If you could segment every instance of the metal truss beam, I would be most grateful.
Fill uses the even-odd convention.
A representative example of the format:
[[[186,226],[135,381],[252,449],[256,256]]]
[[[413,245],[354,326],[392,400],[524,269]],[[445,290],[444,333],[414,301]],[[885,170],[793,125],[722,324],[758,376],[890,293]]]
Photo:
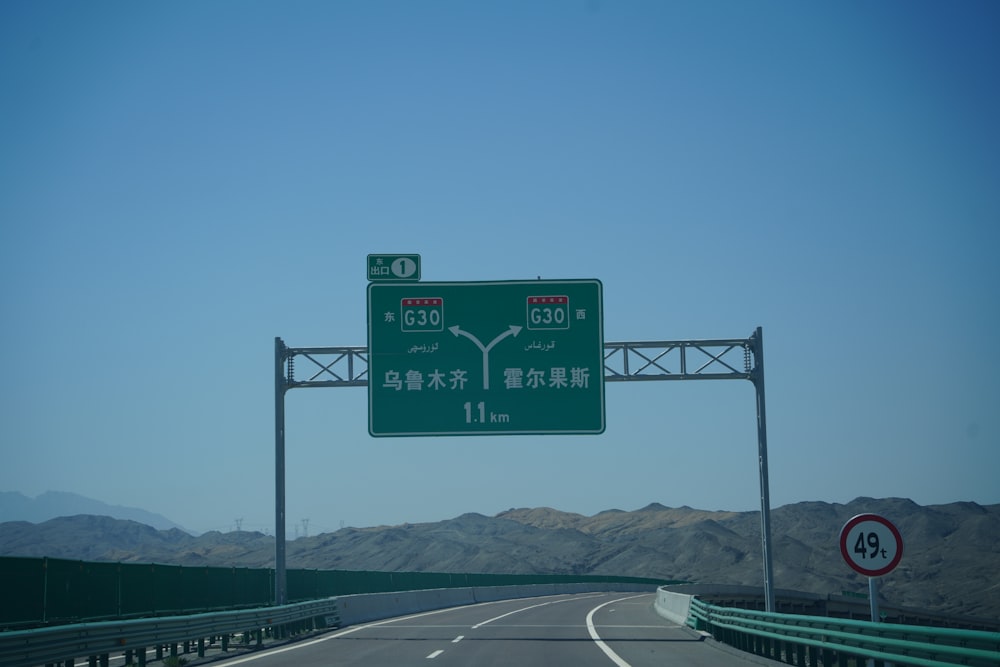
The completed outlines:
[[[604,344],[604,378],[606,382],[625,381],[644,381],[734,379],[752,380],[753,370],[754,342],[752,337],[746,339],[696,340],[628,342],[610,342]],[[316,387],[363,387],[368,385],[368,347],[285,347],[278,338],[279,352],[284,366],[282,381],[284,389]]]
[[[770,509],[767,459],[762,330],[759,326],[749,338],[604,343],[603,369],[605,382],[699,380],[750,380],[756,388],[759,467],[761,498],[761,520],[766,611],[774,611],[773,569],[770,545]],[[284,458],[284,396],[288,389],[324,387],[365,387],[369,385],[367,347],[287,347],[280,338],[275,338],[276,519],[275,603],[284,605],[287,601],[285,553]]]

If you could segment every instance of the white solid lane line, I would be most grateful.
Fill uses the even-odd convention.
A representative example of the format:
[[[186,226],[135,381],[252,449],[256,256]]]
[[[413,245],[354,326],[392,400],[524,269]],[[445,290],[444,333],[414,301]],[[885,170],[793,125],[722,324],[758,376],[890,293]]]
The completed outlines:
[[[342,637],[366,629],[454,611],[454,607],[435,610],[387,619],[346,628],[311,640],[307,640],[287,646],[273,649],[266,649],[256,654],[222,661],[218,667],[233,667],[237,665],[254,661],[278,654],[289,652]],[[472,626],[475,629],[492,622],[521,611],[551,604],[573,600],[575,598],[569,597],[517,609]],[[595,640],[606,654],[617,656],[597,638]],[[499,604],[507,601],[501,600],[481,604],[486,605]],[[626,662],[619,662],[617,667],[630,667]],[[591,636],[596,638],[596,631],[591,630]],[[618,602],[629,598],[623,598],[607,603]],[[588,628],[591,628],[590,617],[588,614]],[[601,597],[598,595],[586,595],[585,597]]]
[[[599,605],[591,610],[586,617],[586,622],[589,634],[595,643],[617,667],[631,667],[630,664],[623,659],[617,654],[600,638],[593,621],[594,614],[600,609],[608,605],[643,596],[637,595],[629,597],[613,600]]]
[[[472,626],[472,629],[477,629],[483,626],[511,615],[532,609],[552,604],[571,601],[575,598],[563,598],[542,603],[532,605],[520,608],[514,610],[489,619]],[[599,595],[586,596],[589,597],[601,597]]]

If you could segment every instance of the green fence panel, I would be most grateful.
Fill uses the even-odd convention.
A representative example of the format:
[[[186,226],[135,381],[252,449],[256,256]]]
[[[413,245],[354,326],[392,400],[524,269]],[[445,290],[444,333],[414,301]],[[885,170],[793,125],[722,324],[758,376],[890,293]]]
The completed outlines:
[[[47,622],[58,622],[86,618],[86,603],[85,564],[81,561],[74,561],[58,559],[46,559],[46,597],[45,601]]]
[[[320,571],[320,593],[323,597],[356,594],[367,592],[364,588],[371,583],[364,573],[341,570]]]
[[[183,608],[187,610],[206,610],[214,607],[213,601],[219,596],[219,586],[217,581],[225,578],[208,568],[198,567],[185,567],[182,571],[181,579],[183,587],[182,600]]]
[[[184,594],[186,608],[197,610],[206,610],[214,608],[220,603],[225,606],[231,604],[231,578],[227,569],[221,568],[199,567],[197,568],[187,568],[184,579],[185,589]]]
[[[319,598],[318,574],[317,570],[290,569],[286,571],[286,579],[288,602],[294,602]]]
[[[192,567],[156,564],[86,562],[46,558],[0,557],[0,582],[5,593],[0,609],[0,626],[29,625],[186,613],[232,608],[266,606],[273,603],[274,570],[258,568]],[[637,578],[570,575],[557,576],[477,573],[393,572],[291,569],[286,572],[290,602],[344,595],[442,588],[606,581],[669,583]]]
[[[264,606],[269,604],[273,601],[274,581],[274,570],[263,569],[235,568],[233,572],[234,578],[234,598],[233,605],[238,606],[255,605]]]
[[[119,576],[120,564],[114,563],[83,562],[83,577],[80,583],[82,590],[84,610],[82,617],[90,619],[105,618],[111,618],[119,615]]]
[[[341,574],[337,571],[331,571],[319,570],[317,573],[317,589],[320,597],[333,597],[341,594],[338,589],[338,585]]]
[[[0,561],[0,588],[4,592],[0,606],[0,625],[5,626],[16,624],[37,623],[45,620],[46,559],[9,557],[2,557]]]
[[[151,614],[155,608],[154,566],[149,564],[121,564],[120,575],[120,583],[121,615],[127,617]]]
[[[184,592],[184,569],[180,566],[175,566],[158,564],[153,566],[154,598],[154,612],[159,613],[171,613],[185,609]]]
[[[362,591],[368,590],[372,592],[392,592],[395,590],[394,573],[386,572],[362,571],[355,574],[360,580],[357,587]]]
[[[430,578],[427,573],[404,572],[389,573],[388,582],[388,590],[399,591],[406,591],[415,590],[423,588],[435,588],[428,583],[426,585],[422,582],[429,582]]]
[[[446,573],[426,573],[427,575],[426,586],[422,586],[420,587],[433,588],[452,588],[456,586],[450,574]]]

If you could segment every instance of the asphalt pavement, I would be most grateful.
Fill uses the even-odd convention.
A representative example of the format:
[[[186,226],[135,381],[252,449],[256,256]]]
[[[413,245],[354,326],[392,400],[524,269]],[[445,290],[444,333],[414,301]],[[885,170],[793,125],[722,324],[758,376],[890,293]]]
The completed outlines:
[[[730,650],[684,626],[673,624],[659,616],[653,608],[654,594],[596,593],[510,600],[445,609],[348,627],[280,647],[212,663],[218,667],[273,667],[289,665],[304,667],[420,665],[424,667],[469,666],[483,667],[517,665],[521,667],[564,665],[581,667],[725,667],[744,665],[773,665],[780,664]]]

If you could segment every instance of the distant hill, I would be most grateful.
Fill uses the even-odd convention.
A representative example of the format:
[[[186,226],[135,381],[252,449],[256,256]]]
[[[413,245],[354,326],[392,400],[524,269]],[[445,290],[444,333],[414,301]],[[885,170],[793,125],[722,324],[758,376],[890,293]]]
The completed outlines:
[[[84,514],[99,516],[107,516],[119,519],[135,521],[162,530],[178,529],[184,530],[181,526],[160,515],[136,508],[109,505],[103,502],[72,493],[48,491],[33,499],[18,492],[0,492],[0,523],[14,521],[27,521],[33,523],[40,523],[57,517],[72,516]]]
[[[287,543],[287,567],[360,570],[579,574],[610,574],[760,586],[763,580],[759,512],[716,512],[654,504],[635,511],[609,510],[589,517],[548,508],[512,509],[491,517],[471,513],[434,523],[344,529]],[[772,551],[776,587],[816,593],[867,592],[867,580],[843,563],[838,544],[839,531],[849,518],[863,512],[879,513],[897,524],[904,541],[903,561],[895,571],[882,578],[881,593],[891,605],[1000,620],[1000,505],[981,506],[971,502],[921,507],[909,500],[860,498],[846,504],[804,502],[772,509]],[[15,522],[0,524],[0,555],[193,565],[273,567],[274,538],[255,532],[210,532],[195,538],[179,530],[157,530],[139,523],[92,516],[74,516],[37,523]]]

